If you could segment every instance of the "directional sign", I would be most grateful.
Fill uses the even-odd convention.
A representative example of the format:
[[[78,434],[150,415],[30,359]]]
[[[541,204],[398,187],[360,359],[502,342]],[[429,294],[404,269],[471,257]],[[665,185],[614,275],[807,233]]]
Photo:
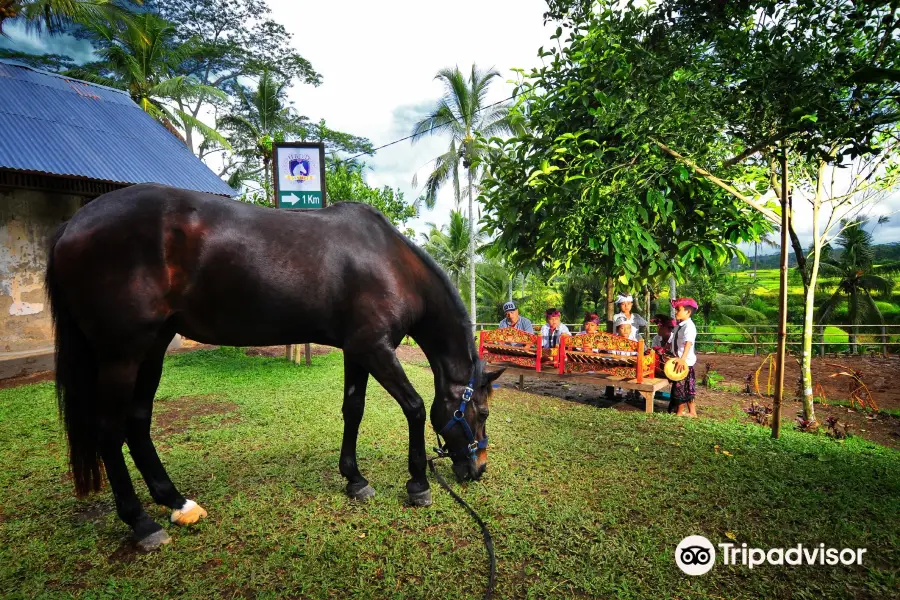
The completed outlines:
[[[295,192],[283,190],[279,192],[279,207],[288,208],[322,208],[322,196],[321,192]]]
[[[278,208],[299,208],[310,209],[323,208],[325,204],[325,160],[323,143],[297,142],[282,142],[274,144],[273,155],[275,196]]]

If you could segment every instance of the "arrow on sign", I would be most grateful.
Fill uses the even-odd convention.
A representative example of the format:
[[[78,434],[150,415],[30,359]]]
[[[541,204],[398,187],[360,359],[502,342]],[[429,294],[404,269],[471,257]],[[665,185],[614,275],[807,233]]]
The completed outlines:
[[[292,193],[288,195],[281,198],[281,202],[287,204],[294,205],[301,200]]]

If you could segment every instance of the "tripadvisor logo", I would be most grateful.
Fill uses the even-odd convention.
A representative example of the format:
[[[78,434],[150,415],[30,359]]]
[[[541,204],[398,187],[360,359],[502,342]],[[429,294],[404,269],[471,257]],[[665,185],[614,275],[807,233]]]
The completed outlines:
[[[748,548],[746,544],[723,543],[718,545],[721,552],[722,564],[731,566],[742,565],[750,569],[765,564],[782,566],[811,565],[834,566],[839,564],[846,565],[862,565],[862,556],[868,550],[847,548],[842,549],[826,548],[823,542],[817,546],[805,547],[801,544],[790,548],[774,548],[767,550],[756,548]],[[689,575],[702,575],[711,570],[715,562],[716,550],[708,539],[702,536],[693,535],[685,538],[676,546],[675,557],[676,563],[683,572]]]

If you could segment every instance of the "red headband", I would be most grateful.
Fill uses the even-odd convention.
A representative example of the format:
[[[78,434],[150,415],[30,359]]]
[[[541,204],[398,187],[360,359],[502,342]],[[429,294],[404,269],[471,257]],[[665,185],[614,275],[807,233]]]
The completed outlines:
[[[699,309],[698,308],[698,304],[694,299],[690,298],[680,298],[671,302],[672,308],[677,308],[683,306],[691,307],[695,310]]]
[[[598,315],[594,313],[586,313],[584,319],[583,323],[587,323],[590,322],[598,325],[600,324],[600,320]]]
[[[545,317],[548,318],[559,316],[561,315],[560,311],[556,309],[550,309],[545,312]]]
[[[659,326],[667,326],[673,328],[677,326],[675,319],[667,317],[657,317],[653,319],[653,323]]]

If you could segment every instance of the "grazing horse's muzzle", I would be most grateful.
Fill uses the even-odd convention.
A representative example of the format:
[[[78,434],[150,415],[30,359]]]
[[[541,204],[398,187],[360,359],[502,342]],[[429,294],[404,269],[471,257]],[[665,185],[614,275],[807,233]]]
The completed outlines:
[[[466,481],[476,481],[480,479],[486,471],[487,465],[486,460],[480,463],[477,459],[465,458],[460,459],[454,459],[452,467],[458,482],[462,483]]]

